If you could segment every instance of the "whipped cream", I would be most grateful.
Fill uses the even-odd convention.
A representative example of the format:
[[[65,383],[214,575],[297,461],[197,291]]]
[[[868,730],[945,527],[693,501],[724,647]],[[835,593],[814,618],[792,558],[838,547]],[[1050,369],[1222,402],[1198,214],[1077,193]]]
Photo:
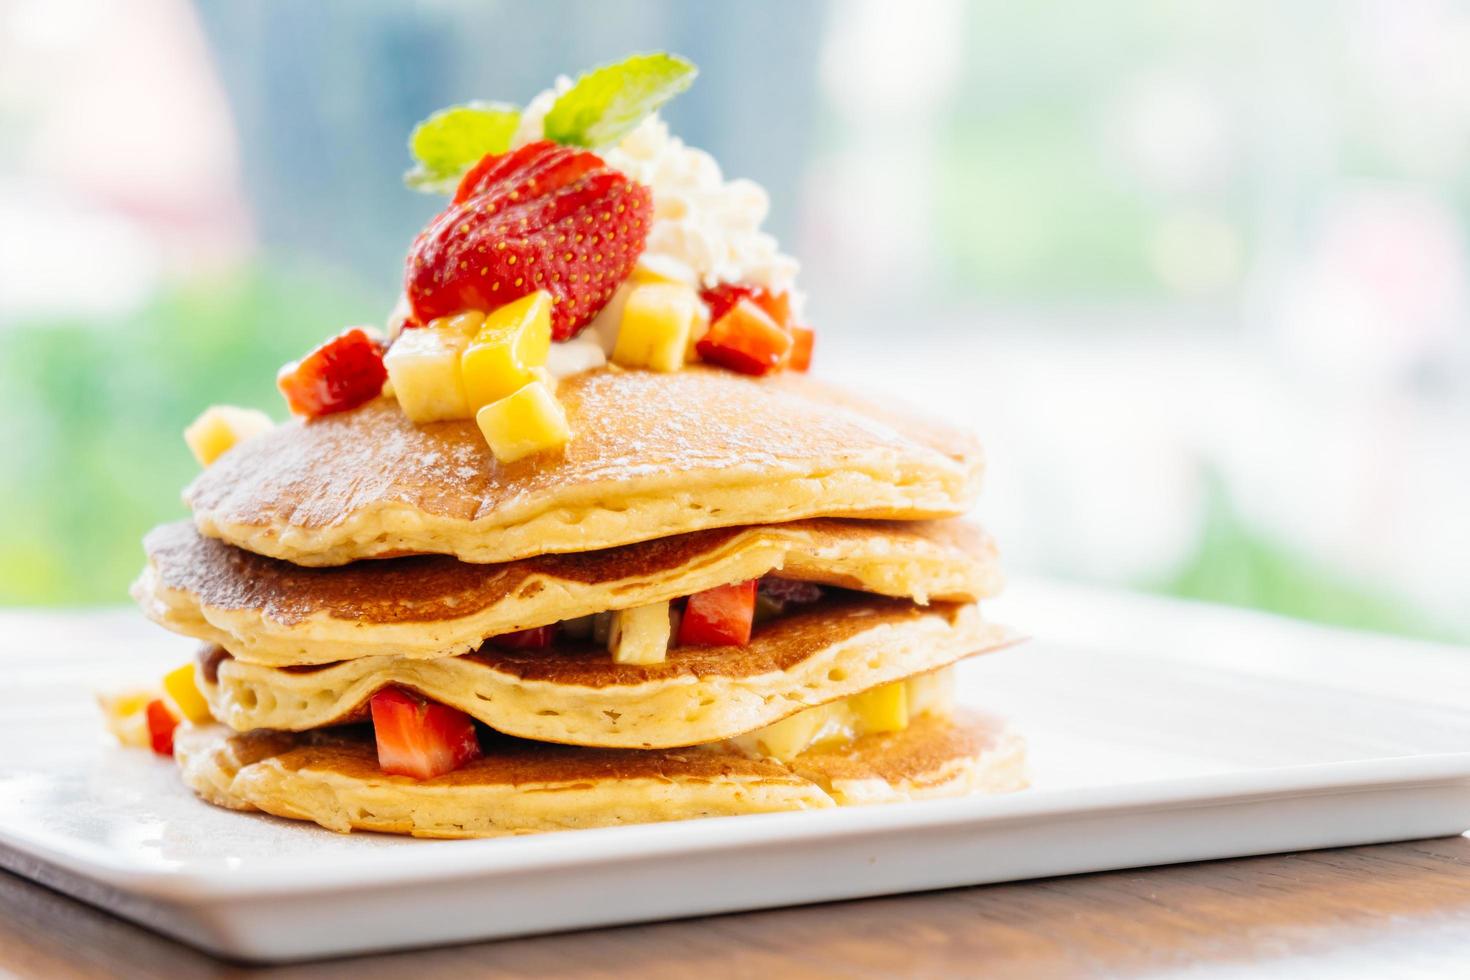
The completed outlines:
[[[800,313],[804,299],[793,287],[799,263],[780,251],[774,236],[759,230],[769,211],[769,196],[759,184],[745,179],[726,180],[713,156],[671,135],[664,121],[654,114],[616,145],[598,152],[609,164],[653,190],[654,217],[644,256],[689,269],[689,280],[707,288],[722,282],[744,282],[791,293],[793,308]],[[542,138],[544,119],[558,96],[572,85],[570,78],[558,77],[553,87],[533,97],[524,112],[512,145],[517,146]]]

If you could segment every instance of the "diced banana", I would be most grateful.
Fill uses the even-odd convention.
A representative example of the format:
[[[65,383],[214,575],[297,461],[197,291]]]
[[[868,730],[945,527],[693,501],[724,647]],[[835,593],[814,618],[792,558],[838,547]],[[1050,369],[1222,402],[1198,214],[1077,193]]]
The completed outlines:
[[[551,343],[551,294],[543,290],[529,294],[488,314],[461,356],[460,363],[465,392],[471,409],[475,410],[509,395],[534,379],[533,369],[546,365]]]
[[[184,439],[198,462],[205,467],[209,466],[225,452],[235,445],[272,428],[274,423],[263,411],[227,405],[215,405],[206,409],[184,430]]]
[[[756,754],[772,757],[781,761],[790,761],[803,752],[815,741],[832,720],[836,709],[828,704],[803,710],[780,721],[764,727],[740,738],[756,749]]]
[[[473,417],[461,373],[460,358],[484,320],[483,313],[469,312],[452,317],[436,319],[421,327],[404,330],[388,350],[384,362],[394,394],[406,415],[417,423]]]
[[[508,396],[481,408],[476,416],[477,423],[496,458],[503,463],[509,463],[533,454],[562,447],[572,436],[564,410],[546,383],[538,380],[530,383]]]
[[[650,283],[635,286],[625,304],[612,357],[614,362],[625,367],[671,372],[679,370],[685,362],[690,332],[703,306],[692,287],[680,284]]]
[[[666,601],[617,611],[614,615],[607,646],[616,663],[647,665],[665,661],[671,634],[670,604]]]
[[[139,748],[149,748],[152,742],[146,716],[146,705],[160,695],[155,690],[135,689],[97,694],[97,701],[103,715],[105,728],[124,746]]]
[[[206,723],[212,720],[208,703],[196,685],[194,665],[188,662],[165,675],[163,679],[163,686],[166,693],[183,718],[194,723]]]
[[[940,714],[947,714],[951,712],[954,702],[954,667],[947,667],[932,672],[911,677],[905,682],[908,687],[908,712],[911,719],[927,713]]]

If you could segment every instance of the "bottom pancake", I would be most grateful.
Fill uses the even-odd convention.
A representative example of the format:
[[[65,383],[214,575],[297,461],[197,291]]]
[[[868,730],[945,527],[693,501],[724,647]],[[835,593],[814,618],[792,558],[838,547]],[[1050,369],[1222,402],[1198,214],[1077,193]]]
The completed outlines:
[[[225,807],[315,822],[333,831],[365,830],[437,838],[473,838],[696,818],[912,800],[979,792],[1008,792],[1025,787],[1023,742],[992,719],[962,711],[951,717],[923,714],[901,732],[870,735],[839,746],[812,749],[788,763],[748,757],[729,747],[653,750],[586,749],[502,738],[486,746],[485,757],[447,775],[424,781],[381,773],[370,734],[352,730],[298,734],[279,732],[233,733],[222,725],[181,726],[175,736],[175,753],[185,783],[207,801]]]

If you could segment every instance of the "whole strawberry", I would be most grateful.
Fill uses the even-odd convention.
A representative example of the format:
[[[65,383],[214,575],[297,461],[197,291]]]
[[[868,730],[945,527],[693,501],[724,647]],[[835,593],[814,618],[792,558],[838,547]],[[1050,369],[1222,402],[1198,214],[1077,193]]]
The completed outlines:
[[[632,270],[645,245],[652,214],[651,192],[591,153],[540,140],[507,153],[487,155],[464,176],[451,204],[416,238],[408,257],[404,288],[415,319],[420,323],[472,309],[489,311],[539,289],[553,295],[552,334],[557,341],[574,337],[603,307]]]

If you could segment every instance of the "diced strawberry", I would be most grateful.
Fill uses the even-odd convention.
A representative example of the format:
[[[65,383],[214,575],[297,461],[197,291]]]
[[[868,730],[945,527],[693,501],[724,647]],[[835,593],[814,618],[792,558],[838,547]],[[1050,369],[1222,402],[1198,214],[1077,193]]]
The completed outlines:
[[[712,324],[709,330],[696,345],[696,351],[702,360],[751,375],[762,375],[779,366],[792,346],[792,337],[761,308],[749,299],[741,299],[726,313]]]
[[[381,344],[361,328],[351,328],[318,346],[299,361],[288,363],[278,373],[277,384],[293,413],[313,417],[349,410],[375,398],[380,394],[387,377]]]
[[[681,645],[701,645],[710,646],[733,645],[743,646],[749,642],[755,609],[757,580],[717,587],[689,596],[680,624],[677,643]]]
[[[546,649],[553,645],[557,631],[557,624],[545,625],[496,636],[491,639],[492,644],[508,649]]]
[[[552,328],[554,340],[571,339],[596,316],[631,272],[644,247],[652,216],[652,192],[589,152],[540,141],[503,154],[487,156],[464,176],[452,204],[417,237],[408,256],[405,288],[414,318],[422,322],[468,310],[492,310],[539,289],[553,295]]]
[[[417,779],[429,779],[452,771],[480,757],[481,753],[472,719],[462,711],[434,702],[423,700],[400,688],[390,687],[380,691],[371,698],[370,705],[380,767],[385,774],[410,776]]]
[[[179,719],[175,717],[162,699],[155,699],[146,704],[145,713],[153,751],[160,755],[173,756],[173,740],[174,732],[179,723]]]
[[[763,287],[744,283],[722,283],[702,292],[701,297],[708,307],[711,322],[719,320],[742,299],[752,300],[778,324],[784,328],[789,327],[791,316],[788,292],[772,293]]]
[[[792,339],[792,345],[787,355],[784,367],[790,370],[805,372],[809,370],[814,344],[815,333],[812,328],[793,324],[789,329]]]

